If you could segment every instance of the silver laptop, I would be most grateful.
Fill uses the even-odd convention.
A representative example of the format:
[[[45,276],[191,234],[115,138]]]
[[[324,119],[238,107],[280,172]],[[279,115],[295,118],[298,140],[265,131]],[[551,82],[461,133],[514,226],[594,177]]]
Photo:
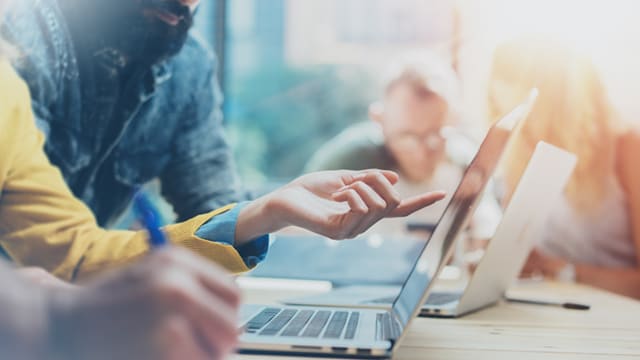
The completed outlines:
[[[504,213],[501,222],[487,248],[484,256],[463,291],[445,292],[432,291],[420,312],[421,316],[444,317],[457,317],[489,306],[499,301],[518,275],[552,207],[555,199],[561,194],[576,164],[575,155],[541,141],[537,146]],[[326,306],[360,306],[370,308],[389,308],[400,288],[391,286],[349,286],[324,294],[296,299],[287,300],[287,304]]]
[[[467,169],[459,185],[430,238],[423,249],[399,294],[389,310],[363,309],[348,307],[339,308],[321,307],[275,307],[259,305],[245,305],[242,309],[240,323],[243,332],[240,338],[239,351],[243,353],[266,354],[294,354],[342,357],[390,357],[394,349],[406,333],[411,321],[420,311],[436,278],[450,257],[456,239],[474,211],[489,179],[492,175],[514,129],[520,121],[527,117],[538,93],[534,90],[530,98],[511,112],[490,129],[476,156]]]

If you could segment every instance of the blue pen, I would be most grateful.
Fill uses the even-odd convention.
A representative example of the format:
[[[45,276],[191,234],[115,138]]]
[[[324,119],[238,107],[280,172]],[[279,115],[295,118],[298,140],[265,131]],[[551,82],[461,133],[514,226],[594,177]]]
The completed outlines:
[[[162,247],[168,244],[167,238],[160,227],[160,215],[150,200],[146,197],[142,191],[138,191],[134,197],[134,210],[139,220],[149,233],[149,243],[152,249]]]

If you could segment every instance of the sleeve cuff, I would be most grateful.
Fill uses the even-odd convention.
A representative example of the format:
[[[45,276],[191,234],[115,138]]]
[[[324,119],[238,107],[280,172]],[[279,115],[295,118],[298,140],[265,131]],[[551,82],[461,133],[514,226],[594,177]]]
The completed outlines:
[[[254,267],[264,260],[269,249],[270,237],[267,233],[239,247],[235,247],[235,236],[237,220],[240,212],[249,202],[242,202],[226,212],[213,217],[199,228],[196,232],[196,236],[200,237],[207,240],[234,246],[245,263],[250,268]]]

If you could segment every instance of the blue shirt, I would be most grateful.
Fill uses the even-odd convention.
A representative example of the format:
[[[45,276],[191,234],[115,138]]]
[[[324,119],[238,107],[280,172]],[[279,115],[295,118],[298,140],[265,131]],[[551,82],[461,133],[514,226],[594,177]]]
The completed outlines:
[[[249,203],[244,202],[237,205],[229,211],[214,217],[206,223],[201,226],[195,234],[203,239],[212,240],[217,242],[234,246],[236,226],[240,211]],[[270,237],[268,234],[259,237],[243,245],[235,248],[249,268],[254,267],[265,259],[267,253],[269,248]]]

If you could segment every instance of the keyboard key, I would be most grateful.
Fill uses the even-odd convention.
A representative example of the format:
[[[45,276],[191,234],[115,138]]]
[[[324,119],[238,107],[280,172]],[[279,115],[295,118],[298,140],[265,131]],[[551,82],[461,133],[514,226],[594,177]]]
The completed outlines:
[[[285,326],[294,316],[297,312],[297,310],[291,309],[286,309],[274,318],[259,334],[263,336],[271,336],[275,335],[282,330]]]
[[[352,312],[347,325],[347,328],[344,337],[346,339],[354,339],[355,337],[356,331],[358,327],[360,315],[358,312]]]
[[[248,322],[245,326],[247,332],[255,332],[261,329],[275,317],[281,310],[277,308],[266,308]]]
[[[328,321],[332,311],[318,311],[309,324],[301,336],[304,337],[318,337],[321,333],[325,326]]]
[[[304,327],[309,321],[314,313],[314,310],[304,310],[299,312],[296,316],[289,324],[281,334],[281,336],[286,336],[293,337],[298,336]]]
[[[324,335],[324,338],[338,339],[341,335],[343,330],[346,325],[348,319],[349,313],[340,311],[342,312],[335,312],[330,322]]]

